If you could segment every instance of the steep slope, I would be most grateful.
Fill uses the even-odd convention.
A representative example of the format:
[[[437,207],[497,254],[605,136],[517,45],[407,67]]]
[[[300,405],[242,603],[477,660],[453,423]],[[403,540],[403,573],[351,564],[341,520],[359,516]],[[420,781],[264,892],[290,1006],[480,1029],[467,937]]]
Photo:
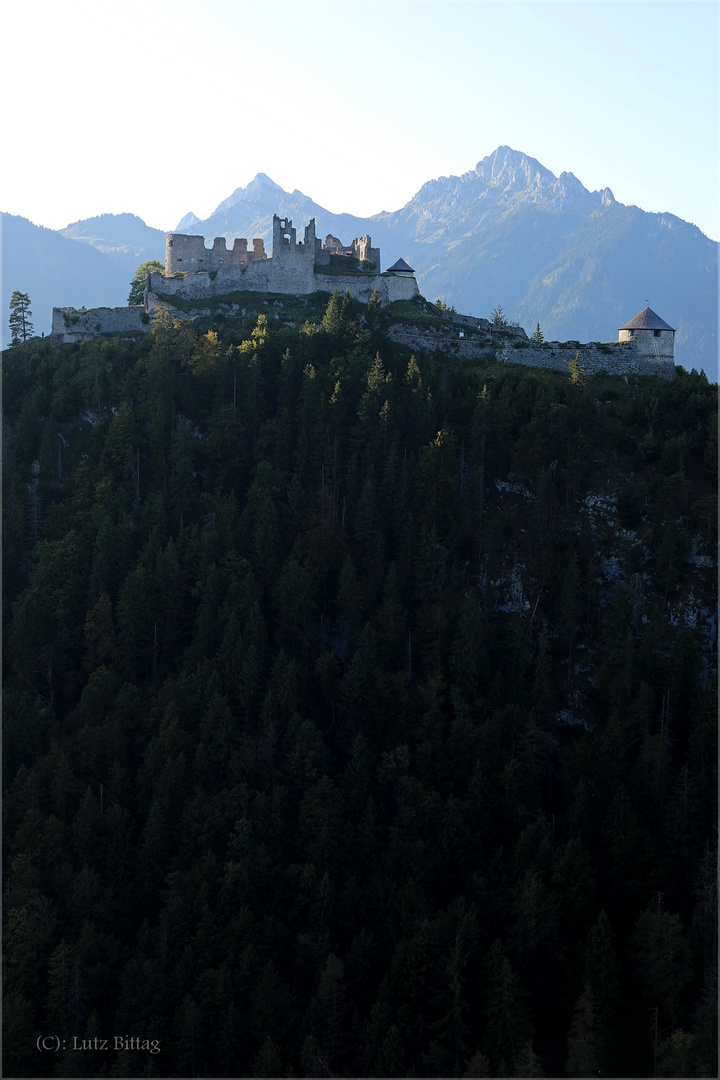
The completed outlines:
[[[219,311],[189,327],[167,315],[141,341],[34,342],[3,356],[3,813],[5,988],[4,1062],[6,1076],[76,1076],[78,1054],[63,1047],[52,1059],[35,1040],[50,1022],[84,1040],[83,1072],[92,1076],[648,1076],[712,1076],[717,1059],[717,388],[700,375],[571,378],[496,361],[494,349],[470,362],[450,348],[412,354],[382,331],[392,316],[344,299],[284,298],[276,307],[250,293],[236,320]]]

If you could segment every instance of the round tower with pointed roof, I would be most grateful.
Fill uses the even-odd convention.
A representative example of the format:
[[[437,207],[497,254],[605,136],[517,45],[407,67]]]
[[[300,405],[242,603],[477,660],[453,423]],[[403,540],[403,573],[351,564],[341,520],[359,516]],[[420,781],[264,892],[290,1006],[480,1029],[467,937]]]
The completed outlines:
[[[619,342],[631,341],[637,351],[642,357],[674,366],[674,338],[675,330],[654,312],[648,305],[641,312],[619,329]]]

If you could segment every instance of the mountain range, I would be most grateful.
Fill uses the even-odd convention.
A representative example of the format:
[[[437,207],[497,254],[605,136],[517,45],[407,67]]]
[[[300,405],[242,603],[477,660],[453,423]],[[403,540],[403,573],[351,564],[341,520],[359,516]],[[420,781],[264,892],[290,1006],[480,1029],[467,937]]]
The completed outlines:
[[[508,317],[531,333],[538,321],[547,340],[609,341],[617,338],[617,330],[648,303],[676,330],[676,363],[704,370],[712,382],[718,379],[718,245],[696,227],[669,213],[653,213],[617,202],[608,188],[590,193],[571,172],[555,175],[533,158],[504,145],[462,175],[429,180],[403,208],[366,218],[329,212],[300,191],[287,192],[262,173],[227,197],[205,221],[188,212],[174,231],[213,237],[263,237],[270,248],[273,212],[292,218],[299,230],[314,216],[319,237],[331,232],[345,243],[368,232],[387,266],[402,256],[415,268],[421,293],[431,300],[439,298],[467,314],[487,317],[500,304]],[[30,293],[37,331],[48,331],[52,306],[120,305],[126,301],[131,277],[139,263],[153,258],[163,261],[165,235],[131,214],[108,214],[77,222],[56,233],[3,213],[3,308],[6,312],[12,289]]]

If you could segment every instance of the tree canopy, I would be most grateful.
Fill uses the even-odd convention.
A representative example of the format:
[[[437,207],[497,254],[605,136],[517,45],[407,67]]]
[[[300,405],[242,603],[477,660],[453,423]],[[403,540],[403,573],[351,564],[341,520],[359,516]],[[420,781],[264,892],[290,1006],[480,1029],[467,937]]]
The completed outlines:
[[[29,295],[16,290],[11,294],[10,307],[9,326],[11,334],[11,342],[13,346],[23,345],[33,336],[34,332],[31,320],[32,316]]]
[[[716,1074],[717,921],[716,510],[717,387],[679,367],[672,383],[648,376],[585,375],[584,380],[482,358],[395,344],[384,332],[398,310],[368,310],[347,296],[277,297],[241,293],[209,302],[207,316],[160,309],[143,339],[100,338],[59,346],[37,338],[3,356],[4,970],[4,1072],[14,1076],[430,1076]],[[37,1044],[39,1031],[66,1041],[56,1053]],[[138,1042],[120,1052],[112,1041],[119,1033]]]
[[[157,272],[163,273],[165,268],[163,264],[156,260],[150,260],[139,265],[130,284],[130,292],[128,298],[128,305],[132,306],[142,304],[147,274]]]

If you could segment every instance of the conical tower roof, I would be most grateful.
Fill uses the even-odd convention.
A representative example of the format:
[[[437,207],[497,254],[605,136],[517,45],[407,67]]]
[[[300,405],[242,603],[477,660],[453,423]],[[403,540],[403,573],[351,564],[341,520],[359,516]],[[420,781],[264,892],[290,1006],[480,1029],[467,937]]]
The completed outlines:
[[[393,266],[389,267],[387,272],[394,272],[415,273],[414,269],[410,267],[404,259],[399,258]]]
[[[646,308],[619,329],[621,330],[638,329],[645,329],[673,331],[675,330],[662,319],[647,305]]]

